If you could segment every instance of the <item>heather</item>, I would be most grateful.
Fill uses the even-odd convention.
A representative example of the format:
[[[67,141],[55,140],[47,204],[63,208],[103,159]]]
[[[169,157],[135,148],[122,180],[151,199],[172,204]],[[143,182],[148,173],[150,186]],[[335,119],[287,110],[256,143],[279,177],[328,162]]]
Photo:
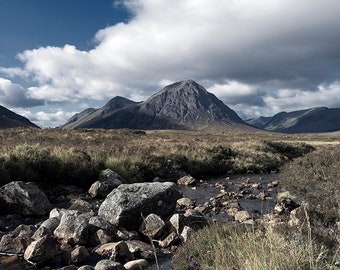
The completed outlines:
[[[181,131],[139,131],[123,129],[119,130],[85,129],[73,130],[51,129],[40,130],[34,129],[10,129],[0,131],[0,140],[2,140],[0,159],[1,184],[16,180],[33,181],[41,184],[64,183],[87,187],[96,179],[100,170],[109,168],[119,173],[129,182],[138,182],[151,181],[156,177],[168,180],[175,180],[179,175],[186,173],[198,178],[206,178],[220,175],[244,173],[254,173],[275,171],[279,170],[280,166],[296,157],[301,156],[315,149],[299,137],[266,133],[248,133],[238,132],[216,133]]]

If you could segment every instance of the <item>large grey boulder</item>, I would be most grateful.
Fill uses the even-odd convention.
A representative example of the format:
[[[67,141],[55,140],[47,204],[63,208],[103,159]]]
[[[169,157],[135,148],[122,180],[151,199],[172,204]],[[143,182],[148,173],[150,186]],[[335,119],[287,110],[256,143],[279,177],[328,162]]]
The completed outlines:
[[[161,182],[156,182],[152,183],[146,183],[124,184],[121,185],[110,193],[101,205],[99,209],[98,215],[115,225],[123,227],[127,229],[133,229],[137,230],[141,224],[142,218],[152,213],[164,217],[170,216],[174,211],[176,207],[176,202],[181,196],[180,192],[179,192],[175,183],[169,182],[159,183]]]
[[[0,199],[5,205],[2,209],[7,209],[13,213],[14,212],[21,215],[30,216],[38,216],[47,214],[51,210],[51,205],[45,193],[39,189],[39,188],[35,183],[31,182],[26,183],[21,181],[15,181],[17,182],[12,182],[5,185],[0,188]]]

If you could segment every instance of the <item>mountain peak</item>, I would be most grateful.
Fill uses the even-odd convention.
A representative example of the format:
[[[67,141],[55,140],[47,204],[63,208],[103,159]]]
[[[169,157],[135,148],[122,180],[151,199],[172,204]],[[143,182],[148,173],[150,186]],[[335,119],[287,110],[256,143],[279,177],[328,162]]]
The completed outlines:
[[[115,128],[154,129],[177,129],[200,130],[210,130],[253,129],[239,118],[236,113],[215,96],[193,80],[190,79],[173,83],[165,87],[151,96],[144,102],[138,103],[119,97],[111,100],[102,108],[95,113],[96,117],[91,116],[86,123],[83,120],[80,127]]]

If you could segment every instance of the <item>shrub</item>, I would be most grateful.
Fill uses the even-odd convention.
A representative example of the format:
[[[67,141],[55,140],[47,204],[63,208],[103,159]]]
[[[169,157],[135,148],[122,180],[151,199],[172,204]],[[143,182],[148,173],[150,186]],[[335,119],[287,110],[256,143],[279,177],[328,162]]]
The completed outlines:
[[[271,141],[273,142],[267,141],[265,143],[266,147],[265,147],[267,151],[275,153],[278,153],[282,155],[289,160],[291,160],[295,158],[300,157],[306,154],[315,150],[316,149],[312,146],[305,143],[300,143],[290,144],[290,143]]]

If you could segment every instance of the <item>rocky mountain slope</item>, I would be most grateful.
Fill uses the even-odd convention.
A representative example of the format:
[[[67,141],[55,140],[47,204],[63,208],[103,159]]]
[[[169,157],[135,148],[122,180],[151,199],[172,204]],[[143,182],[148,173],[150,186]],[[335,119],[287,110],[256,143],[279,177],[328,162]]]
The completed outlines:
[[[99,109],[88,109],[74,116],[65,124],[60,128],[99,128],[110,129],[121,128],[144,129],[171,129],[194,130],[257,130],[244,122],[238,115],[215,96],[207,91],[204,87],[191,80],[186,80],[169,85],[153,95],[143,102],[135,102],[122,97],[116,97],[111,100],[103,107]]]
[[[262,117],[254,119],[247,120],[248,123],[257,127],[270,131],[288,133],[312,133],[331,132],[340,130],[340,108],[315,107],[310,109],[288,112],[281,112],[271,117]]]
[[[26,118],[17,114],[10,110],[2,106],[0,106],[0,129],[10,128],[23,127],[30,127],[39,128],[39,127],[31,122]]]

